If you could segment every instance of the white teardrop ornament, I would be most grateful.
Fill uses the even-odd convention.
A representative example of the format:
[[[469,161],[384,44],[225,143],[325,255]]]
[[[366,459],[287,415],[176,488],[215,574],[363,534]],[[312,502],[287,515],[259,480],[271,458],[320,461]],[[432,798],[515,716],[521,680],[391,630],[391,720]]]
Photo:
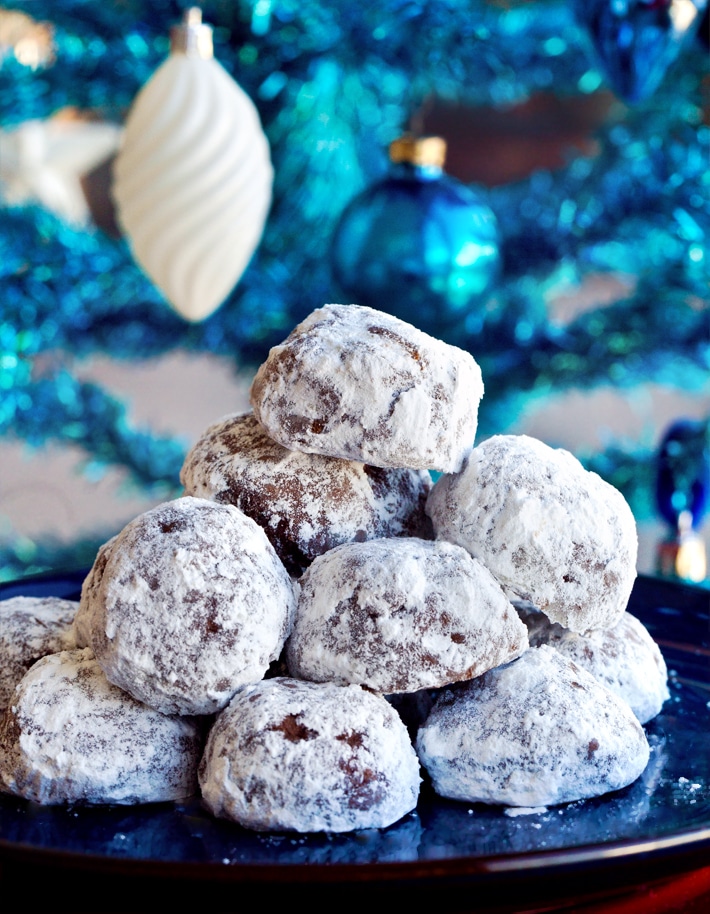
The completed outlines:
[[[126,122],[123,144],[115,163],[113,191],[119,221],[130,242],[134,257],[180,315],[193,323],[205,319],[220,306],[245,270],[261,238],[271,201],[273,174],[268,143],[252,101],[212,56],[212,30],[201,23],[200,10],[187,10],[185,23],[172,31],[171,54],[137,96]]]

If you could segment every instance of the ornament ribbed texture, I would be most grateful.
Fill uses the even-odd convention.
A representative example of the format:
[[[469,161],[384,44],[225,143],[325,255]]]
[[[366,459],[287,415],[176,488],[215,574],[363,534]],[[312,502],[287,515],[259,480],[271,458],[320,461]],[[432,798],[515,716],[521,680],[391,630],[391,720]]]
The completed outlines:
[[[168,299],[177,312],[190,322],[204,319],[220,305],[242,275],[259,242],[270,206],[273,176],[268,143],[253,103],[216,60],[173,54],[161,66],[137,96],[126,123],[123,145],[115,163],[113,193],[121,226],[128,237],[136,260]]]

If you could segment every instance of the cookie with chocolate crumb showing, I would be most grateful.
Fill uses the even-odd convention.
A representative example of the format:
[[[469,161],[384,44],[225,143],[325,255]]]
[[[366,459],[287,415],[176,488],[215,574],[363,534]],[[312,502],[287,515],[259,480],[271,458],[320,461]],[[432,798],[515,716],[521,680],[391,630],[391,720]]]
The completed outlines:
[[[17,596],[0,602],[0,711],[6,707],[16,685],[35,662],[46,655],[77,647],[73,626],[78,606],[77,602],[54,597],[39,597]]]
[[[438,537],[461,545],[485,564],[513,599],[530,600],[552,620],[574,631],[614,627],[625,610],[636,575],[637,537],[634,516],[621,493],[594,473],[586,470],[572,454],[524,435],[500,435],[487,439],[471,451],[460,474],[442,476],[433,487],[426,506]]]
[[[212,813],[258,831],[337,832],[388,827],[416,807],[420,783],[419,764],[403,723],[385,699],[355,686],[309,683],[281,677],[241,688],[226,709],[220,713],[211,729],[199,773],[203,799]]]
[[[194,718],[170,717],[147,707],[108,682],[89,648],[52,654],[37,662],[19,683],[0,725],[0,785],[3,790],[40,804],[86,803],[91,804],[135,804],[184,799],[197,791],[197,768],[204,742],[202,724]]]
[[[250,393],[255,416],[271,437],[286,448],[387,467],[456,472],[474,441],[483,386],[480,368],[469,353],[434,338],[395,317],[361,306],[331,304],[317,310],[299,324],[282,344],[273,348],[257,373]]]
[[[286,659],[291,674],[306,680],[360,684],[384,694],[441,687],[456,681],[467,680],[520,655],[528,646],[527,632],[499,585],[481,563],[470,557],[463,548],[447,543],[404,538],[378,540],[341,546],[316,559],[301,580],[301,589],[293,632],[286,646]]]
[[[108,679],[144,703],[166,714],[211,714],[226,706],[239,685],[262,679],[272,661],[278,658],[291,627],[296,602],[294,585],[262,529],[235,507],[188,496],[157,506],[129,523],[112,544],[97,586],[87,588],[89,643]]]
[[[431,479],[427,471],[376,467],[357,462],[289,450],[271,439],[251,413],[227,416],[208,428],[187,455],[180,475],[187,494],[237,506],[261,526],[291,574],[299,576],[315,557],[340,544],[382,537],[403,536],[433,537],[430,520],[425,513],[426,498],[431,487]]]
[[[452,799],[520,807],[544,807],[601,795],[628,786],[642,773],[649,759],[650,749],[642,728],[628,705],[588,673],[547,645],[530,649],[517,660],[460,687],[444,690],[417,736],[417,752],[438,794]]]

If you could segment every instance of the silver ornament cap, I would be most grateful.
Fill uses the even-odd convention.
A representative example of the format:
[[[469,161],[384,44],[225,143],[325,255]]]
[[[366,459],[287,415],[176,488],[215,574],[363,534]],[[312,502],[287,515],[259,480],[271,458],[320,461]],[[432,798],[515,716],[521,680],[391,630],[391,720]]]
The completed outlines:
[[[197,57],[210,60],[213,56],[213,29],[202,22],[202,10],[197,7],[191,7],[185,10],[182,22],[172,27],[170,33],[170,49],[172,54],[181,53],[191,57]]]

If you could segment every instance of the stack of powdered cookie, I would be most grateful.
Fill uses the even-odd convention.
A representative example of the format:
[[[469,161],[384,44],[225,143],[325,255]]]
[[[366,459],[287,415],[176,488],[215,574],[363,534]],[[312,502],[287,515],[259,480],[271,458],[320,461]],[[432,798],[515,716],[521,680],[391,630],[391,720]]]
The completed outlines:
[[[567,453],[522,436],[498,435],[473,448],[483,379],[472,356],[388,315],[357,306],[329,305],[311,314],[261,365],[251,389],[253,413],[225,417],[211,426],[188,454],[182,472],[185,496],[147,511],[101,548],[84,587],[69,639],[33,665],[12,693],[0,730],[0,787],[37,802],[141,802],[185,796],[199,788],[210,811],[251,828],[333,832],[388,826],[417,806],[421,764],[442,796],[512,806],[543,806],[602,794],[635,781],[648,762],[649,747],[641,724],[657,714],[667,695],[665,664],[649,633],[624,611],[635,576],[636,532],[632,514],[620,494]],[[401,719],[406,695],[413,696],[419,719]]]

